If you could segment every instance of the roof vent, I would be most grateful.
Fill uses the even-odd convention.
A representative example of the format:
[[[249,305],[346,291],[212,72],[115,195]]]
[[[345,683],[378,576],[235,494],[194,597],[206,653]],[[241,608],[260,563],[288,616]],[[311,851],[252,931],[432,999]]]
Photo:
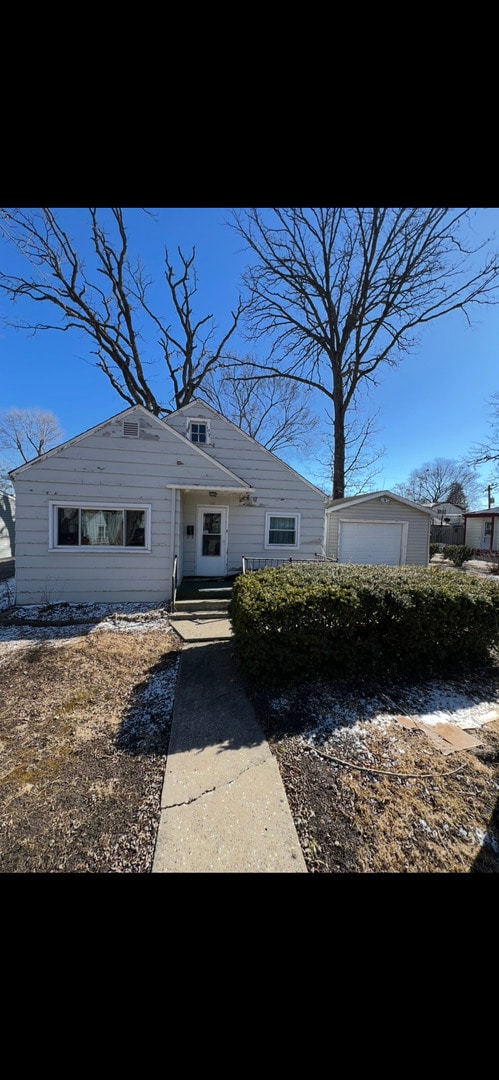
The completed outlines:
[[[123,421],[123,435],[129,437],[139,437],[139,425],[138,421]]]

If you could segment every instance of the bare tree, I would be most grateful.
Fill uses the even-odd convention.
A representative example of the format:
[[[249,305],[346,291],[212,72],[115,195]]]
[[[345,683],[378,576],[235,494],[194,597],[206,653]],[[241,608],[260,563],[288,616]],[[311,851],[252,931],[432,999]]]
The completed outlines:
[[[326,396],[333,419],[333,497],[342,497],[345,491],[347,418],[362,384],[375,385],[380,365],[394,365],[417,344],[416,332],[428,323],[456,311],[467,314],[473,305],[497,302],[499,256],[487,252],[490,240],[466,245],[464,235],[472,208],[248,208],[234,212],[230,223],[245,242],[253,260],[244,277],[249,302],[245,316],[249,336],[271,345],[271,364],[261,365],[263,379],[271,374],[293,380]],[[485,251],[484,263],[476,263],[477,253]]]
[[[370,490],[381,470],[380,463],[385,454],[385,448],[378,445],[376,441],[380,429],[376,427],[379,411],[366,418],[356,415],[355,405],[353,411],[345,425],[345,463],[344,494],[352,495],[365,493]],[[328,452],[327,458],[316,452],[315,458],[321,471],[321,481],[329,493],[333,487],[334,459],[330,440],[324,438],[324,445]],[[332,421],[331,415],[326,411],[327,420]]]
[[[5,450],[19,456],[24,463],[36,457],[40,456],[62,439],[63,434],[58,421],[53,413],[36,408],[22,409],[14,407],[0,412],[0,449]]]
[[[464,462],[450,459],[438,458],[430,462],[426,462],[411,472],[406,483],[397,485],[394,490],[408,499],[420,503],[430,503],[448,502],[459,506],[464,510],[468,509],[480,499],[481,486],[478,474]]]
[[[239,360],[234,356],[232,364],[226,365],[219,379],[209,378],[203,386],[205,398],[225,416],[271,452],[277,453],[292,449],[308,452],[313,447],[313,429],[317,420],[307,402],[307,394],[293,381],[270,379],[251,378],[251,370],[258,376],[262,373],[249,356]]]
[[[5,236],[23,255],[30,272],[24,277],[0,271],[0,288],[13,302],[24,297],[46,310],[52,310],[57,321],[22,321],[14,324],[35,333],[43,330],[80,331],[90,342],[95,365],[104,373],[117,393],[129,405],[140,403],[155,415],[160,415],[186,404],[199,391],[208,375],[213,375],[224,360],[227,343],[236,329],[242,310],[240,298],[225,333],[215,342],[216,328],[211,314],[196,319],[193,308],[193,298],[196,292],[195,249],[187,257],[178,249],[180,268],[177,272],[165,248],[165,283],[174,325],[153,312],[148,303],[150,280],[139,261],[131,264],[128,239],[122,208],[109,208],[113,236],[109,235],[99,221],[96,208],[89,208],[89,233],[94,260],[91,271],[51,209],[26,210],[18,208],[1,208],[0,226]],[[150,320],[151,331],[159,335],[157,339],[170,381],[163,397],[157,397],[146,369],[150,361],[145,359],[141,320]]]
[[[493,468],[493,477],[499,481],[499,393],[495,393],[488,402],[491,421],[488,426],[489,434],[487,442],[482,443],[474,446],[470,452],[469,465],[477,467],[490,464]]]
[[[8,463],[4,460],[0,458],[0,493],[3,492],[9,494],[13,493],[14,490],[12,482],[9,475],[9,468]]]

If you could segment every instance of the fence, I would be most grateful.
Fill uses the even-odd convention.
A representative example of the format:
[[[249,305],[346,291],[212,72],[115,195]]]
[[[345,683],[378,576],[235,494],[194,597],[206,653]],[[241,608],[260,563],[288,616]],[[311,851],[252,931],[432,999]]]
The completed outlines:
[[[460,545],[464,543],[464,525],[430,525],[430,542],[451,545]]]

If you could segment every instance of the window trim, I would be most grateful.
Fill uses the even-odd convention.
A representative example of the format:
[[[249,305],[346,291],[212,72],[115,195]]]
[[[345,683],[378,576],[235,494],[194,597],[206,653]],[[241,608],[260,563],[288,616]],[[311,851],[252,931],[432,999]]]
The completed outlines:
[[[77,500],[49,500],[49,551],[53,552],[76,553],[85,553],[86,557],[90,553],[129,553],[142,554],[151,552],[151,504],[122,502],[113,504],[112,500],[104,503],[97,500],[89,500],[84,503]],[[101,544],[92,544],[60,545],[56,543],[58,534],[57,517],[58,508],[68,508],[91,511],[137,510],[145,512],[145,527],[144,546],[133,546]]]
[[[186,436],[193,445],[201,447],[211,445],[211,439],[210,420],[204,417],[197,417],[191,416],[186,419]],[[192,438],[192,424],[203,424],[206,428],[206,442],[194,441]]]
[[[301,513],[295,511],[283,512],[281,508],[280,510],[266,511],[265,522],[265,529],[264,546],[266,550],[275,550],[279,549],[287,551],[300,549],[300,535]],[[282,518],[295,518],[295,544],[276,544],[270,543],[269,537],[270,529],[270,518]]]

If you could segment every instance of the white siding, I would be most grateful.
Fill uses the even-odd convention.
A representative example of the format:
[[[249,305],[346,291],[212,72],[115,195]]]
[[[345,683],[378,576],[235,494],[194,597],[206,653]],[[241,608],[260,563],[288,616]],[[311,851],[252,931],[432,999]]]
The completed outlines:
[[[280,517],[293,513],[301,514],[301,548],[292,550],[293,559],[323,553],[324,529],[324,495],[296,473],[211,410],[206,410],[214,446],[197,448],[185,438],[185,410],[167,418],[165,424],[136,406],[20,469],[15,478],[17,501],[16,587],[18,604],[54,602],[167,602],[170,598],[174,554],[179,557],[179,577],[195,573],[195,536],[187,538],[186,526],[196,524],[196,506],[210,504],[209,490],[217,490],[215,502],[229,506],[228,570],[240,570],[242,555],[287,557],[290,549],[265,549],[265,517],[267,510]],[[94,546],[49,550],[49,503],[108,509],[122,505],[151,506],[151,550],[98,549]],[[139,421],[139,438],[123,436],[123,417]],[[202,416],[199,403],[192,404],[192,415]]]
[[[480,516],[466,518],[464,543],[472,548],[499,551],[499,513],[491,513]]]
[[[471,547],[476,548],[481,548],[483,545],[483,540],[484,520],[481,518],[466,518],[465,543]],[[497,528],[497,521],[495,524],[494,533]]]
[[[320,491],[275,456],[266,450],[208,407],[199,402],[194,402],[168,418],[168,423],[181,434],[185,434],[187,416],[210,420],[210,445],[201,447],[244,480],[253,490],[248,497],[223,493],[217,495],[217,500],[229,506],[229,533],[228,570],[240,569],[242,555],[271,558],[309,558],[324,553],[324,515],[325,497]],[[265,521],[267,511],[281,517],[292,513],[301,514],[300,535],[300,548],[291,550],[286,546],[270,549],[265,547]],[[208,500],[184,493],[184,549],[185,555],[184,574],[194,574],[195,537],[187,538],[185,526],[195,524],[195,506]]]
[[[188,444],[182,442],[160,422],[138,410],[130,410],[140,419],[140,438],[124,438],[121,420],[114,420],[44,456],[19,471],[16,480],[18,539],[16,554],[17,604],[55,602],[162,602],[170,599],[175,530],[180,528],[180,509],[174,517],[173,509],[180,496],[167,485],[180,481],[204,489],[208,486],[234,486],[234,481]],[[49,503],[60,502],[95,508],[111,508],[126,504],[151,506],[151,551],[85,548],[49,550]]]
[[[389,503],[380,502],[378,498],[359,502],[347,503],[335,510],[326,512],[327,525],[326,532],[326,553],[330,558],[337,559],[339,555],[339,547],[338,536],[340,519],[345,522],[349,521],[370,522],[374,521],[408,523],[406,556],[404,561],[410,565],[428,565],[429,547],[429,537],[431,518],[429,514],[393,500]]]

